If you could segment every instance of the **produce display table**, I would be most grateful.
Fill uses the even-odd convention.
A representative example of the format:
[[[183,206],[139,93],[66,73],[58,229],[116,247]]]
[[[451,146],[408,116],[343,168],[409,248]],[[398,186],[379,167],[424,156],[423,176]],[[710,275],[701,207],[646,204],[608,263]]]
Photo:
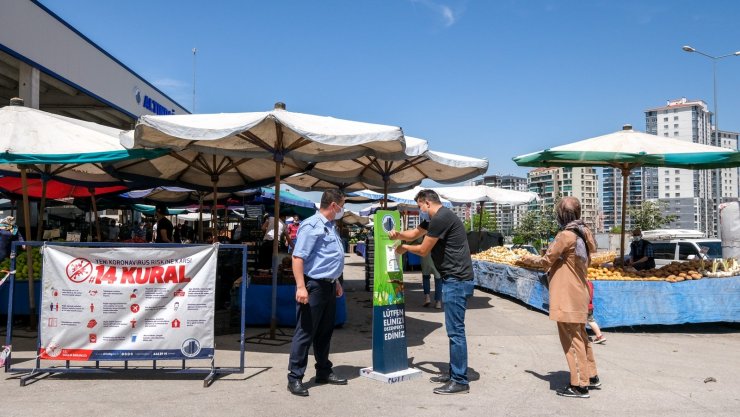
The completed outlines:
[[[673,324],[715,322],[740,322],[740,276],[726,278],[706,278],[673,283],[662,281],[610,281],[600,280],[594,281],[594,316],[601,328],[655,324]],[[502,264],[473,260],[476,285],[500,293],[516,298],[539,310],[547,312],[549,307],[549,293],[544,284],[546,280],[545,273]]]

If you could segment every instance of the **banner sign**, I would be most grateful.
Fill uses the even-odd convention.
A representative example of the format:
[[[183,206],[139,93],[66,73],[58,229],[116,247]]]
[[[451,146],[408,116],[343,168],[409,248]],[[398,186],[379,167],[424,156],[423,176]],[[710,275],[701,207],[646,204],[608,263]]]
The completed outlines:
[[[376,211],[374,219],[374,242],[375,246],[374,269],[373,316],[373,371],[385,374],[402,370],[408,369],[407,346],[405,331],[405,304],[402,263],[400,256],[396,255],[395,248],[402,242],[391,240],[388,236],[388,232],[392,230],[400,230],[400,216],[398,211]]]
[[[150,360],[212,358],[214,353],[214,330],[215,286],[218,246],[115,248],[111,247],[87,248],[45,245],[43,251],[43,280],[40,329],[40,358],[54,360],[98,361],[113,360]]]

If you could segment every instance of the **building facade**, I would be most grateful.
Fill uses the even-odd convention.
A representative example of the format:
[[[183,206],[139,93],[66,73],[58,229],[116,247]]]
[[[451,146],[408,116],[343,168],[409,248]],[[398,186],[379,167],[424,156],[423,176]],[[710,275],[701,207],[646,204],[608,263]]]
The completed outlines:
[[[630,176],[627,201],[628,207],[638,207],[646,200],[657,200],[666,206],[666,213],[675,215],[676,219],[665,227],[700,230],[710,236],[716,236],[718,219],[715,213],[715,203],[718,175],[720,175],[720,201],[729,201],[738,199],[738,169],[734,168],[718,170],[693,170],[670,168],[657,168],[643,167],[632,171]],[[704,101],[683,98],[668,101],[665,106],[648,109],[645,113],[647,133],[704,145],[717,146],[712,125],[712,115]],[[611,168],[603,168],[603,205],[604,225],[607,230],[621,223],[621,172]],[[737,150],[739,133],[720,131],[719,146]],[[627,217],[626,227],[631,228],[632,224]]]
[[[530,208],[552,207],[559,198],[567,196],[573,196],[579,199],[581,203],[581,218],[593,231],[601,231],[601,225],[599,211],[599,187],[598,174],[594,168],[570,167],[549,167],[532,169],[528,174],[528,191],[534,192],[540,195],[541,201],[530,203]]]
[[[512,235],[514,230],[517,226],[527,210],[527,205],[511,206],[513,205],[486,202],[483,209],[491,216],[495,217],[498,229],[503,235],[508,236]],[[485,185],[505,189],[524,192],[528,191],[527,178],[508,175],[490,175],[476,181],[474,185]]]

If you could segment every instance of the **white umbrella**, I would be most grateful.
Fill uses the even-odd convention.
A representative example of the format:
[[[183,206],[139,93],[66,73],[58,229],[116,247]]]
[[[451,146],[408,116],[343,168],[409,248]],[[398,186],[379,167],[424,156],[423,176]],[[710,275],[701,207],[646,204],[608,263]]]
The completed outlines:
[[[444,197],[455,203],[480,203],[480,214],[478,232],[481,232],[483,217],[482,215],[484,203],[488,202],[510,205],[519,205],[526,204],[535,200],[539,200],[539,196],[535,193],[518,191],[483,185],[472,186],[440,187],[433,189],[442,197]]]
[[[356,224],[363,225],[361,226],[366,226],[370,221],[369,217],[359,215],[350,210],[346,210],[341,220],[343,223],[351,225]]]
[[[130,142],[127,137],[122,137],[123,144],[128,148],[141,147],[166,148],[172,150],[170,156],[181,155],[188,152],[203,155],[198,158],[214,161],[207,170],[200,161],[201,172],[198,176],[208,176],[209,170],[214,192],[221,182],[222,168],[232,165],[251,169],[253,165],[259,168],[242,177],[253,182],[274,177],[275,189],[275,209],[274,218],[279,218],[280,184],[282,177],[302,171],[311,163],[375,155],[388,157],[404,152],[405,143],[402,130],[398,127],[358,122],[286,111],[284,103],[277,103],[274,109],[268,112],[162,116],[143,116],[136,125],[134,142]],[[274,239],[273,250],[273,277],[271,335],[273,338],[276,326],[276,312],[278,239]],[[184,158],[180,163],[196,165],[197,161]],[[167,172],[167,167],[153,167],[163,173]],[[278,235],[278,221],[273,234]],[[175,176],[170,179],[182,179]]]
[[[42,180],[41,205],[41,213],[44,209],[47,181],[52,179],[90,187],[93,191],[96,186],[123,185],[119,180],[108,175],[102,168],[103,163],[142,157],[151,157],[159,152],[145,150],[131,151],[122,147],[118,141],[120,130],[61,116],[31,108],[24,107],[22,99],[12,99],[9,106],[0,108],[0,147],[3,151],[0,155],[0,173],[7,175],[21,177],[24,209],[25,235],[28,240],[33,240],[31,235],[27,180],[29,171]],[[31,314],[31,323],[34,323],[35,303],[33,279],[29,279],[29,303]],[[31,251],[27,251],[29,272],[28,276],[32,276],[33,265]],[[42,222],[39,222],[38,231],[39,239],[42,231]],[[91,198],[95,208],[94,191]],[[97,209],[93,209],[97,219]]]
[[[525,204],[540,198],[536,193],[518,191],[483,185],[478,185],[474,186],[437,187],[433,188],[439,195],[453,202],[458,203],[491,202],[501,204],[519,205]]]
[[[317,163],[307,174],[316,179],[335,184],[354,184],[371,185],[370,189],[383,190],[383,194],[389,194],[393,189],[400,190],[406,190],[417,185],[424,179],[430,179],[443,184],[458,183],[465,180],[473,178],[486,172],[488,167],[488,160],[428,150],[428,141],[406,136],[406,143],[407,147],[403,155],[393,155],[389,158],[376,155],[371,155],[328,163]]]

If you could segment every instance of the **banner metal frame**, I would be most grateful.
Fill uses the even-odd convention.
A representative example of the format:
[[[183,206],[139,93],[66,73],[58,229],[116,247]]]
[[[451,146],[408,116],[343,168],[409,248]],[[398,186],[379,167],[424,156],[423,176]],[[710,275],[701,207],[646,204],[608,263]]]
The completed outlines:
[[[245,368],[246,289],[248,285],[249,277],[247,273],[247,246],[239,244],[219,244],[219,249],[242,249],[242,277],[247,277],[241,281],[240,290],[240,359],[238,367],[215,367],[215,350],[212,358],[210,367],[200,366],[191,367],[187,366],[188,359],[173,359],[165,361],[181,361],[180,366],[158,366],[158,360],[151,360],[152,368],[134,368],[138,370],[146,370],[160,372],[182,374],[206,374],[203,384],[204,388],[209,387],[218,376],[230,374],[244,374]],[[12,346],[13,316],[13,301],[15,278],[16,255],[18,246],[34,247],[51,246],[65,246],[89,248],[155,248],[209,246],[196,244],[146,243],[82,242],[48,242],[32,241],[16,242],[11,244],[11,258],[8,296],[6,345]],[[102,361],[106,363],[118,363],[123,362],[123,367],[101,366],[101,361],[75,361],[73,362],[89,362],[95,366],[73,366],[70,360],[66,360],[63,366],[42,367],[41,360],[37,355],[34,361],[35,366],[31,368],[18,368],[12,366],[12,350],[5,362],[4,369],[6,373],[26,373],[20,379],[20,386],[24,386],[45,374],[99,374],[114,373],[130,371],[128,360],[120,361]],[[38,313],[36,355],[40,349],[41,314]],[[41,271],[41,284],[43,289],[43,265],[38,265]],[[145,362],[149,360],[136,360],[136,362]]]

